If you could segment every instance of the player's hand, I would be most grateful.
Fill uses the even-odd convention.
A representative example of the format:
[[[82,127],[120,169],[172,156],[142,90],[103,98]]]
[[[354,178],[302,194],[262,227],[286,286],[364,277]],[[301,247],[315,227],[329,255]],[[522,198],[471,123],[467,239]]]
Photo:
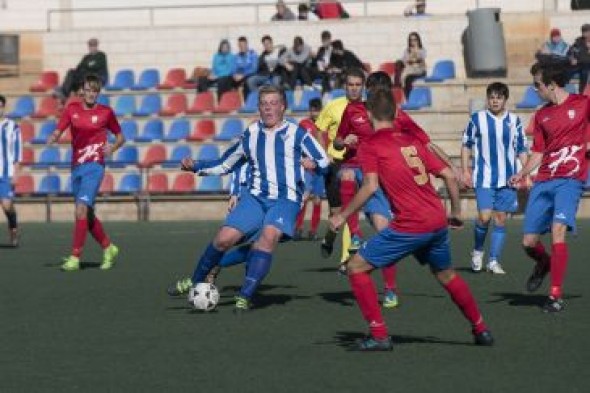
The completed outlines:
[[[307,157],[303,158],[302,158],[300,162],[304,169],[309,170],[311,171],[315,169],[317,165],[316,165],[315,161]]]
[[[113,153],[113,145],[107,143],[103,148],[103,152],[105,157],[110,157]]]
[[[344,144],[347,146],[349,146],[356,145],[358,142],[358,136],[353,134],[348,134],[344,140]]]
[[[511,187],[518,188],[520,184],[523,179],[523,175],[519,173],[518,173],[514,175],[509,179],[509,183]]]
[[[448,218],[448,227],[454,230],[461,229],[464,227],[464,222],[457,216],[452,216]]]
[[[525,187],[528,191],[529,190],[533,187],[533,181],[531,177],[532,176],[526,176],[525,179]]]
[[[337,213],[330,217],[329,220],[330,229],[335,232],[345,223],[345,219],[344,218],[341,214]]]
[[[194,172],[195,159],[194,161],[191,157],[187,157],[181,160],[181,170],[183,171],[187,171]]]
[[[462,176],[461,180],[462,180],[463,187],[469,189],[469,188],[473,188],[473,184],[472,173],[470,169],[467,169],[462,171]]]
[[[238,198],[237,195],[231,195],[228,201],[228,212],[230,212],[234,209],[238,202]]]
[[[46,142],[48,145],[52,145],[56,144],[61,134],[54,132],[52,133],[51,133]]]

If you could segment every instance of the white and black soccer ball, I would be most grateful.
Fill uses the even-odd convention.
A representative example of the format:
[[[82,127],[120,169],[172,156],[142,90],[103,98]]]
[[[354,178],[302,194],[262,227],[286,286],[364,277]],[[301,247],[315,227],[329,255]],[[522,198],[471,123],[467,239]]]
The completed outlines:
[[[208,283],[199,283],[192,287],[189,292],[188,299],[189,303],[191,303],[195,309],[203,311],[210,311],[214,309],[217,305],[219,301],[220,297],[219,291],[215,285]]]

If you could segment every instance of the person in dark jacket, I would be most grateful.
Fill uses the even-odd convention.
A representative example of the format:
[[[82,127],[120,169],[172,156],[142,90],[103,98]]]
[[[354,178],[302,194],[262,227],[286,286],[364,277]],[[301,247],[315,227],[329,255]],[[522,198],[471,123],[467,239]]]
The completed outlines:
[[[582,35],[578,37],[570,48],[569,55],[572,68],[572,74],[579,72],[580,77],[579,88],[579,93],[582,94],[586,87],[588,79],[588,75],[590,68],[590,24],[584,24],[581,28]]]

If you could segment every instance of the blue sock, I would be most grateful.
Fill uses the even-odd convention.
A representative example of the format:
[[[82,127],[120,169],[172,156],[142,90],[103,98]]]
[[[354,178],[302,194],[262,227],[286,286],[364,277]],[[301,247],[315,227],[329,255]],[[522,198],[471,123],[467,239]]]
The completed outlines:
[[[488,225],[484,226],[480,225],[478,221],[476,221],[474,231],[474,249],[478,251],[483,251],[485,239],[488,231]]]
[[[247,259],[247,268],[245,280],[240,292],[240,296],[250,299],[251,298],[261,282],[268,273],[272,262],[272,254],[261,250],[251,250]]]
[[[205,251],[201,256],[195,269],[192,276],[192,280],[193,284],[203,282],[208,273],[212,270],[211,269],[217,265],[223,256],[225,252],[218,250],[210,243],[207,247]]]
[[[504,226],[494,226],[491,236],[490,257],[491,260],[497,260],[500,256],[505,242],[506,230]]]
[[[224,268],[227,267],[246,262],[249,252],[252,244],[248,243],[233,249],[225,254],[219,263],[219,266]]]

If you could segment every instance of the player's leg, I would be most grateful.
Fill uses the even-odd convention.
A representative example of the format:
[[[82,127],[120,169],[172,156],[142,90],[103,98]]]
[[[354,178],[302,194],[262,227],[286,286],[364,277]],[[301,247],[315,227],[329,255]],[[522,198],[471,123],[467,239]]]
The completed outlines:
[[[506,235],[506,221],[509,213],[515,213],[518,207],[517,193],[515,189],[509,187],[506,187],[496,190],[492,217],[493,216],[494,225],[491,236],[490,251],[490,255],[487,270],[495,274],[506,274],[500,262],[501,254],[504,246]]]
[[[303,196],[303,202],[300,210],[296,218],[295,228],[295,232],[293,240],[298,241],[303,239],[303,228],[306,214],[307,206],[310,196],[309,191],[306,190]],[[306,175],[306,188],[308,188],[308,184],[309,182],[307,173]]]
[[[308,236],[308,240],[314,241],[318,240],[317,233],[319,225],[321,218],[321,207],[322,201],[320,196],[313,195],[312,200],[312,213],[310,225],[310,230]]]
[[[18,227],[17,214],[14,205],[13,201],[7,197],[3,197],[0,201],[8,223],[9,240],[11,247],[18,247]]]
[[[340,194],[342,206],[344,210],[352,200],[357,190],[357,170],[350,168],[342,168],[340,172]],[[360,246],[361,239],[361,235],[359,223],[359,213],[356,212],[348,217],[347,222],[351,236],[351,241],[350,246],[342,249],[348,249],[352,252],[356,252]]]
[[[340,210],[341,204],[339,180],[339,172],[340,164],[337,162],[331,162],[328,168],[328,172],[324,177],[327,198],[331,216]],[[334,232],[328,229],[322,240],[320,247],[322,257],[329,258],[333,251],[335,240],[337,236],[337,232]]]
[[[484,249],[484,245],[488,230],[489,224],[491,219],[493,206],[494,190],[487,188],[477,188],[475,190],[478,215],[475,221],[474,232],[474,247],[472,253],[471,269],[475,272],[481,272],[483,265]]]

